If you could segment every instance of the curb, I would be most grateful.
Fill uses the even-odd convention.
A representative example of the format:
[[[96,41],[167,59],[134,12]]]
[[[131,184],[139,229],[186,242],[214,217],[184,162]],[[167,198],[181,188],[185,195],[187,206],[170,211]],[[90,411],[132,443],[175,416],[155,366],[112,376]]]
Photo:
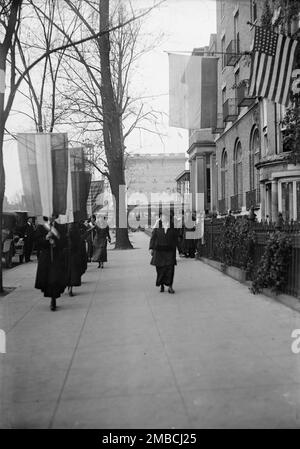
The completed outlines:
[[[299,298],[290,295],[284,294],[278,294],[274,293],[271,289],[263,289],[261,294],[274,300],[286,306],[287,307],[300,313],[300,302]],[[249,290],[251,286],[251,281],[247,281],[243,280],[243,276],[237,273],[238,270],[242,272],[244,270],[237,269],[235,270],[223,271],[221,267],[222,264],[220,262],[205,258],[201,257],[196,259],[206,264],[219,271],[225,275],[229,276],[242,284],[248,286]]]

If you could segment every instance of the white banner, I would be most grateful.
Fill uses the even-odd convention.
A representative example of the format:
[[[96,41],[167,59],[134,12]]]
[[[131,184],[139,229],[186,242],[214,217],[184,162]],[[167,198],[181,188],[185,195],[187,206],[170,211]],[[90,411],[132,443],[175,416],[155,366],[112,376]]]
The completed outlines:
[[[205,57],[193,55],[189,56],[177,54],[169,54],[169,126],[191,129],[211,128],[215,126],[217,113],[217,58],[213,57]]]
[[[53,203],[52,172],[51,149],[51,136],[48,134],[35,134],[36,148],[36,154],[37,168],[39,184],[42,206],[44,216],[51,217],[53,210]]]

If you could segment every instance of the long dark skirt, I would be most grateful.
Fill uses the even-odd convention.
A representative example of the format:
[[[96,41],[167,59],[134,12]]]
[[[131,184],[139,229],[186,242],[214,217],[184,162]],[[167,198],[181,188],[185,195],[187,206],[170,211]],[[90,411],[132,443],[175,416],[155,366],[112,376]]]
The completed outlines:
[[[60,297],[64,291],[66,287],[66,271],[65,256],[63,252],[56,252],[55,250],[53,261],[51,260],[50,250],[42,250],[39,255],[38,262],[35,285],[35,288],[39,289],[43,292],[45,297],[56,298]]]
[[[156,267],[157,274],[156,285],[157,286],[165,285],[168,286],[172,286],[174,277],[174,272],[175,268],[174,265],[166,265],[168,266]]]
[[[67,279],[66,283],[68,287],[74,287],[81,286],[82,264],[81,254],[80,249],[74,250],[70,250],[70,248],[67,252],[67,269],[66,271]]]
[[[94,242],[94,250],[92,258],[93,263],[94,262],[107,262],[107,240],[105,239],[106,240],[102,239],[104,240]]]

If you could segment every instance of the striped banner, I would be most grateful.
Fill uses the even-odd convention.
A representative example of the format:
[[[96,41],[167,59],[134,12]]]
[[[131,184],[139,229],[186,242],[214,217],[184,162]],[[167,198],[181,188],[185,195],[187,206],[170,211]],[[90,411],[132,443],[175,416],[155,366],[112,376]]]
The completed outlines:
[[[17,135],[18,145],[18,152],[23,188],[27,211],[33,216],[39,217],[43,216],[51,216],[52,214],[61,215],[66,214],[67,204],[68,172],[68,145],[67,134],[61,133],[55,133],[45,134],[41,133],[33,134],[22,133]]]
[[[287,106],[289,102],[289,93],[295,52],[298,44],[298,41],[287,36],[273,32],[266,28],[257,26],[255,28],[254,44],[252,52],[251,72],[250,79],[249,96],[260,96],[268,99],[271,101]]]
[[[74,221],[77,222],[87,219],[87,202],[90,188],[91,176],[90,172],[80,171],[74,171],[71,173],[72,187],[73,205],[73,209]]]
[[[43,214],[39,185],[36,156],[36,151],[35,134],[26,133],[17,135],[18,145],[18,153],[22,184],[23,186],[23,193],[27,210],[30,216],[42,216]]]
[[[91,179],[91,174],[85,168],[85,158],[84,151],[83,147],[74,147],[69,149],[70,153],[71,179],[72,192],[73,204],[73,211],[74,221],[76,222],[87,219],[87,203],[89,194]]]

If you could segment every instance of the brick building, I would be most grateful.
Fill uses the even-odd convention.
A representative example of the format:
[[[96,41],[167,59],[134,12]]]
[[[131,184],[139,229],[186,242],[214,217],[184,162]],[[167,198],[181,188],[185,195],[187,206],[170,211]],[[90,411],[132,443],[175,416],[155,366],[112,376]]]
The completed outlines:
[[[250,72],[250,56],[243,53],[250,52],[254,34],[254,26],[248,26],[247,21],[260,26],[265,2],[256,0],[241,1],[221,0],[216,2],[217,12],[217,51],[223,52],[219,59],[218,72],[218,118],[215,133],[217,174],[218,180],[218,202],[217,209],[220,214],[224,214],[229,209],[238,214],[246,213],[253,204],[257,210],[258,218],[276,220],[279,211],[283,213],[284,219],[300,220],[300,166],[291,162],[289,149],[283,146],[283,137],[285,130],[282,123],[286,111],[283,106],[262,98],[249,98],[248,91]],[[276,25],[283,13],[276,2],[270,1],[269,5],[273,15],[272,22],[275,30],[293,33],[299,29],[299,18],[295,17],[288,24],[290,29],[284,30]]]

